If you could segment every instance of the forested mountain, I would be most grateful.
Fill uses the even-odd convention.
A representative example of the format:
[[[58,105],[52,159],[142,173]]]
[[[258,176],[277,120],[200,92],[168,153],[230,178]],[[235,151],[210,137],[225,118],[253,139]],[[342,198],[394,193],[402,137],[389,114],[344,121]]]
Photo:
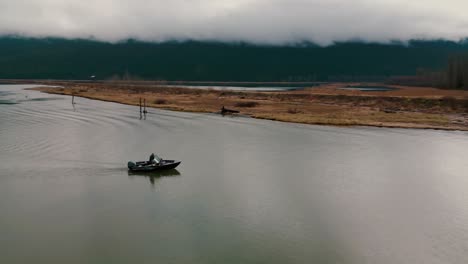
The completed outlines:
[[[147,43],[131,40],[114,44],[89,40],[73,40],[50,38],[39,39],[14,37],[0,37],[0,78],[41,79],[87,79],[93,74],[98,79],[123,78],[128,77],[157,80],[228,81],[301,81],[358,80],[378,79],[398,75],[413,75],[422,69],[429,70],[444,70],[451,56],[468,52],[468,42],[432,41],[412,41],[406,44],[397,43],[389,44],[361,43],[357,42],[337,43],[331,46],[322,47],[309,43],[286,46],[264,46],[241,43],[196,42],[192,41],[182,42]]]

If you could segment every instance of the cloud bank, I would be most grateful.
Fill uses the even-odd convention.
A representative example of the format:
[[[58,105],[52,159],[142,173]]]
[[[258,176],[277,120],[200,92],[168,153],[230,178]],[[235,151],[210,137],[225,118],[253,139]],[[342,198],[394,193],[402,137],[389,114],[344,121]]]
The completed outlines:
[[[403,41],[411,39],[436,39],[440,38],[455,40],[468,37],[468,1],[464,0],[324,0],[92,0],[0,0],[0,35],[20,35],[38,37],[93,38],[99,40],[114,42],[131,38],[147,41],[194,40],[242,41],[260,44],[287,44],[307,41],[325,45],[338,41],[357,40],[375,42]]]

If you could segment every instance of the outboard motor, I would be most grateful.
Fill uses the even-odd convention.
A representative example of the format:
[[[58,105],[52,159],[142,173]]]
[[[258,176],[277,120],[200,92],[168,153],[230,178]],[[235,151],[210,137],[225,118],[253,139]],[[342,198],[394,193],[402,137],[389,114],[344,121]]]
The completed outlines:
[[[128,163],[128,168],[131,169],[137,165],[134,163],[135,162],[130,161]]]

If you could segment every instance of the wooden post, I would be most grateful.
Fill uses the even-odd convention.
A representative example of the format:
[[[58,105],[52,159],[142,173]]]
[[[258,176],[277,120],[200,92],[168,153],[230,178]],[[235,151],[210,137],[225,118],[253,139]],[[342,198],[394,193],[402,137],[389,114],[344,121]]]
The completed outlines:
[[[142,113],[142,98],[140,98],[139,101],[140,113]]]

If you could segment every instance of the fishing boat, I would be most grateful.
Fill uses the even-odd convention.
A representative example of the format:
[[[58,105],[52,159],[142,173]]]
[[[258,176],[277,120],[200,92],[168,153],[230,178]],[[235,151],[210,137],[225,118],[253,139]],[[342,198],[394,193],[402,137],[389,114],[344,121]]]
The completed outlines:
[[[165,170],[174,169],[179,165],[180,165],[181,161],[171,160],[166,160],[159,157],[153,154],[152,154],[149,161],[139,161],[135,162],[129,161],[128,164],[128,169],[131,171],[138,171],[142,172],[157,171]]]

